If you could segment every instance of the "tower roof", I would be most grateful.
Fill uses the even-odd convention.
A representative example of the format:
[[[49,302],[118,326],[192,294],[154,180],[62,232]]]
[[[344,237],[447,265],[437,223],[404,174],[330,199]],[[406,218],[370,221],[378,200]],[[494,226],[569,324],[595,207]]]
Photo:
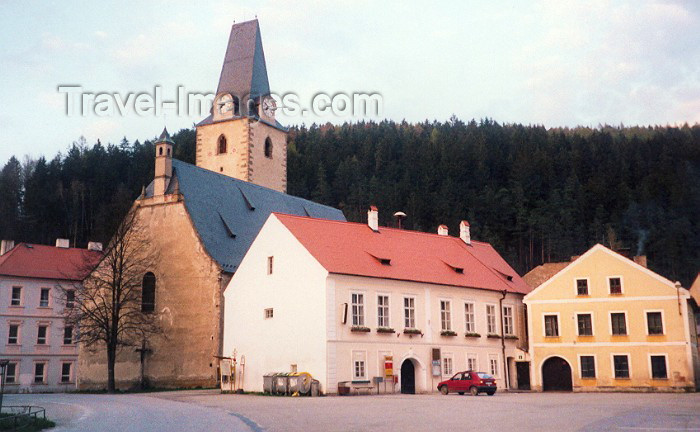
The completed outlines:
[[[157,143],[158,143],[164,142],[172,145],[176,144],[174,142],[170,136],[167,130],[168,129],[164,127],[163,131],[160,136],[156,142]]]
[[[230,35],[218,86],[217,94],[228,93],[239,97],[250,96],[251,98],[268,95],[270,92],[265,59],[258,20],[254,20],[233,24]]]

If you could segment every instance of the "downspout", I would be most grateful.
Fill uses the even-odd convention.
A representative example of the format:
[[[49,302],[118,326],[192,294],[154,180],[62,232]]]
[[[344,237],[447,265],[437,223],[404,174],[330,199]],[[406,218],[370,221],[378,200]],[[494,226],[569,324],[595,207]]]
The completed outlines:
[[[499,300],[499,305],[501,321],[501,335],[502,353],[504,374],[505,388],[506,390],[509,389],[509,383],[508,364],[505,352],[505,339],[504,328],[503,309],[503,305],[502,303],[505,298],[507,294],[506,290],[502,290],[502,296]]]

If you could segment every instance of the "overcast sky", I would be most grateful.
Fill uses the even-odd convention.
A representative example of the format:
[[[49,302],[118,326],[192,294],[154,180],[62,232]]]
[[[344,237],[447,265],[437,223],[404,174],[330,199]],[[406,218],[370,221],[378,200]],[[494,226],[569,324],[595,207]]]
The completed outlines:
[[[59,85],[79,85],[88,93],[153,93],[154,86],[162,86],[164,99],[173,98],[179,85],[191,92],[211,92],[216,88],[231,24],[259,17],[271,89],[278,93],[295,92],[304,105],[316,93],[378,92],[383,97],[382,117],[399,121],[446,120],[453,114],[465,120],[489,117],[501,123],[543,124],[547,127],[608,124],[645,125],[696,123],[700,118],[700,6],[691,1],[460,1],[429,8],[426,2],[388,2],[258,1],[123,1],[110,3],[90,1],[3,1],[0,6],[0,158],[2,164],[12,155],[53,156],[84,135],[89,143],[153,138],[166,126],[172,131],[191,126],[200,117],[181,115],[167,109],[160,116],[139,114],[127,109],[125,116],[67,116],[65,95],[58,92]],[[282,119],[286,125],[314,122],[314,117]],[[325,117],[323,121],[343,122],[354,118]]]

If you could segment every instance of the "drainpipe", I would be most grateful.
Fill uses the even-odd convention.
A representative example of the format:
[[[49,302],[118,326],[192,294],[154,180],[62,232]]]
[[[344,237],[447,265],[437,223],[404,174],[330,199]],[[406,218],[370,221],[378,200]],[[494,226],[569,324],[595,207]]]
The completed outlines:
[[[504,372],[505,390],[509,389],[509,383],[508,364],[505,352],[505,341],[504,326],[503,311],[503,307],[502,303],[505,298],[507,294],[506,289],[502,291],[502,296],[499,300],[499,305],[501,321],[501,337],[503,365]]]

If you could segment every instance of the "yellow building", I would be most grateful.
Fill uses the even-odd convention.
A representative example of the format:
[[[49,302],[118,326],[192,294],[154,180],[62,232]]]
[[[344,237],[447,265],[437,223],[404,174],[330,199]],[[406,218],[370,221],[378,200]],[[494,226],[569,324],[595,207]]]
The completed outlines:
[[[627,258],[600,245],[596,245],[525,296],[524,302],[527,306],[533,390],[613,391],[652,390],[664,391],[695,390],[696,338],[689,303],[690,294],[687,290]]]

